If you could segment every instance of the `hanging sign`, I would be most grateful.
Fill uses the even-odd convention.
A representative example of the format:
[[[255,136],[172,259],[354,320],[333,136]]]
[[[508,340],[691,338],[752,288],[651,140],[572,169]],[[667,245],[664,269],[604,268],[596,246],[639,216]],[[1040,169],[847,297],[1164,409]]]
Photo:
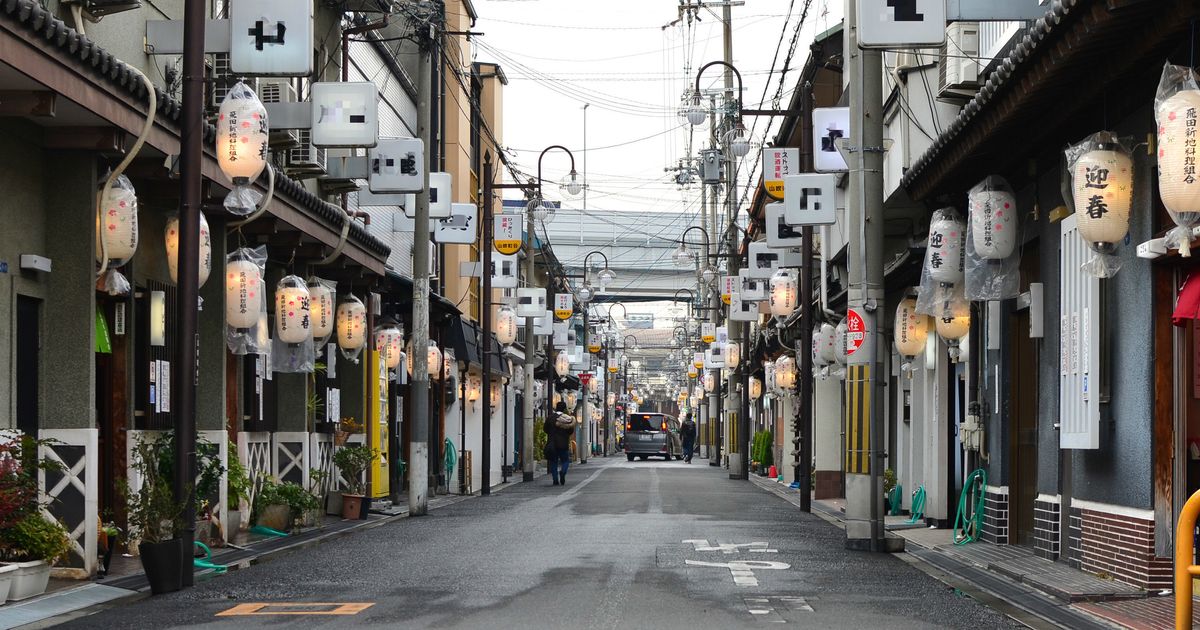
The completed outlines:
[[[716,339],[716,327],[714,323],[701,323],[701,338],[704,343],[713,343]]]
[[[501,214],[493,217],[493,244],[496,251],[506,255],[514,254],[520,250],[522,242],[522,235],[519,223],[520,215],[511,215]]]
[[[578,374],[579,379],[582,386],[587,388],[592,378],[592,373],[583,372]]]
[[[853,355],[864,343],[866,336],[866,327],[864,319],[860,313],[854,309],[849,309],[847,316],[846,353],[847,356]]]
[[[784,177],[798,172],[800,164],[798,148],[789,148],[769,147],[763,149],[762,155],[764,192],[771,198],[777,200],[784,200]]]
[[[573,313],[573,296],[569,293],[555,294],[554,314],[558,319],[563,320],[569,319]]]
[[[722,276],[722,282],[721,299],[724,304],[729,305],[731,302],[732,294],[735,293],[740,285],[740,280],[739,276]]]

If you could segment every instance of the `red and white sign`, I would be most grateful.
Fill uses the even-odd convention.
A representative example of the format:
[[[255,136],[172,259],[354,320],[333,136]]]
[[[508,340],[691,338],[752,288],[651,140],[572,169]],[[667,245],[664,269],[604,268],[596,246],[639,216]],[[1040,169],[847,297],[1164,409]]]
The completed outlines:
[[[847,316],[846,355],[849,356],[854,354],[863,344],[866,337],[866,325],[863,316],[853,309],[849,309]]]
[[[583,387],[587,387],[591,380],[593,374],[587,373],[580,373],[578,376]]]

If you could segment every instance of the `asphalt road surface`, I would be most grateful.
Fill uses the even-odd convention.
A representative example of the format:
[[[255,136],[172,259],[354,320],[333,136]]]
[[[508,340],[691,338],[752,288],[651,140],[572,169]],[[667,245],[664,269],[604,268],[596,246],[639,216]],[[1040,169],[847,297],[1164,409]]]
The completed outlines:
[[[935,580],[897,557],[845,551],[842,531],[747,482],[731,481],[726,470],[695,463],[593,458],[587,465],[573,466],[566,487],[551,487],[549,477],[511,487],[490,497],[472,499],[293,553],[201,583],[187,591],[133,602],[70,622],[71,628],[332,628],[349,627],[446,628],[749,628],[783,624],[809,628],[1020,628],[1018,623]]]

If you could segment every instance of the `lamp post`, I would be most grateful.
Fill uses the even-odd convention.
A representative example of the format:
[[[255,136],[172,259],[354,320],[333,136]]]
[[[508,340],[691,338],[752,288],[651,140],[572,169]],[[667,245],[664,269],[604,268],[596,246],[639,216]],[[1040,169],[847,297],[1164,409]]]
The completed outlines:
[[[581,434],[577,439],[577,443],[588,447],[579,449],[580,463],[586,463],[588,450],[590,452],[591,431],[590,396],[585,395],[582,414],[583,420],[580,429]],[[588,281],[589,263],[592,256],[597,255],[604,259],[604,270],[600,273],[608,272],[607,278],[615,279],[615,273],[610,270],[607,256],[599,250],[594,250],[585,255],[583,266],[583,280],[584,286],[581,290],[589,288]],[[582,300],[584,304],[584,326],[585,336],[590,334],[590,307],[586,304],[586,300]],[[606,283],[600,283],[598,275],[598,282],[603,290]]]

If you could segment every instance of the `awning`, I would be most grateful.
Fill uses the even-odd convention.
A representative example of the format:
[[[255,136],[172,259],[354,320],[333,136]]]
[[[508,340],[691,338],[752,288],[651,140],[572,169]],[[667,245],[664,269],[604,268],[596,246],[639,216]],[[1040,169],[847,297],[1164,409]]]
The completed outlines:
[[[1172,322],[1175,326],[1182,327],[1186,325],[1188,321],[1200,319],[1200,275],[1193,271],[1186,279],[1181,287],[1172,317]]]
[[[480,342],[480,330],[477,323],[457,317],[452,317],[445,327],[445,344],[454,350],[455,358],[459,361],[465,361],[470,367],[481,368],[483,364],[483,354]],[[500,355],[501,349],[493,334],[489,333],[485,336],[490,348],[487,354],[487,365],[493,374],[507,376],[506,362],[501,361]]]

